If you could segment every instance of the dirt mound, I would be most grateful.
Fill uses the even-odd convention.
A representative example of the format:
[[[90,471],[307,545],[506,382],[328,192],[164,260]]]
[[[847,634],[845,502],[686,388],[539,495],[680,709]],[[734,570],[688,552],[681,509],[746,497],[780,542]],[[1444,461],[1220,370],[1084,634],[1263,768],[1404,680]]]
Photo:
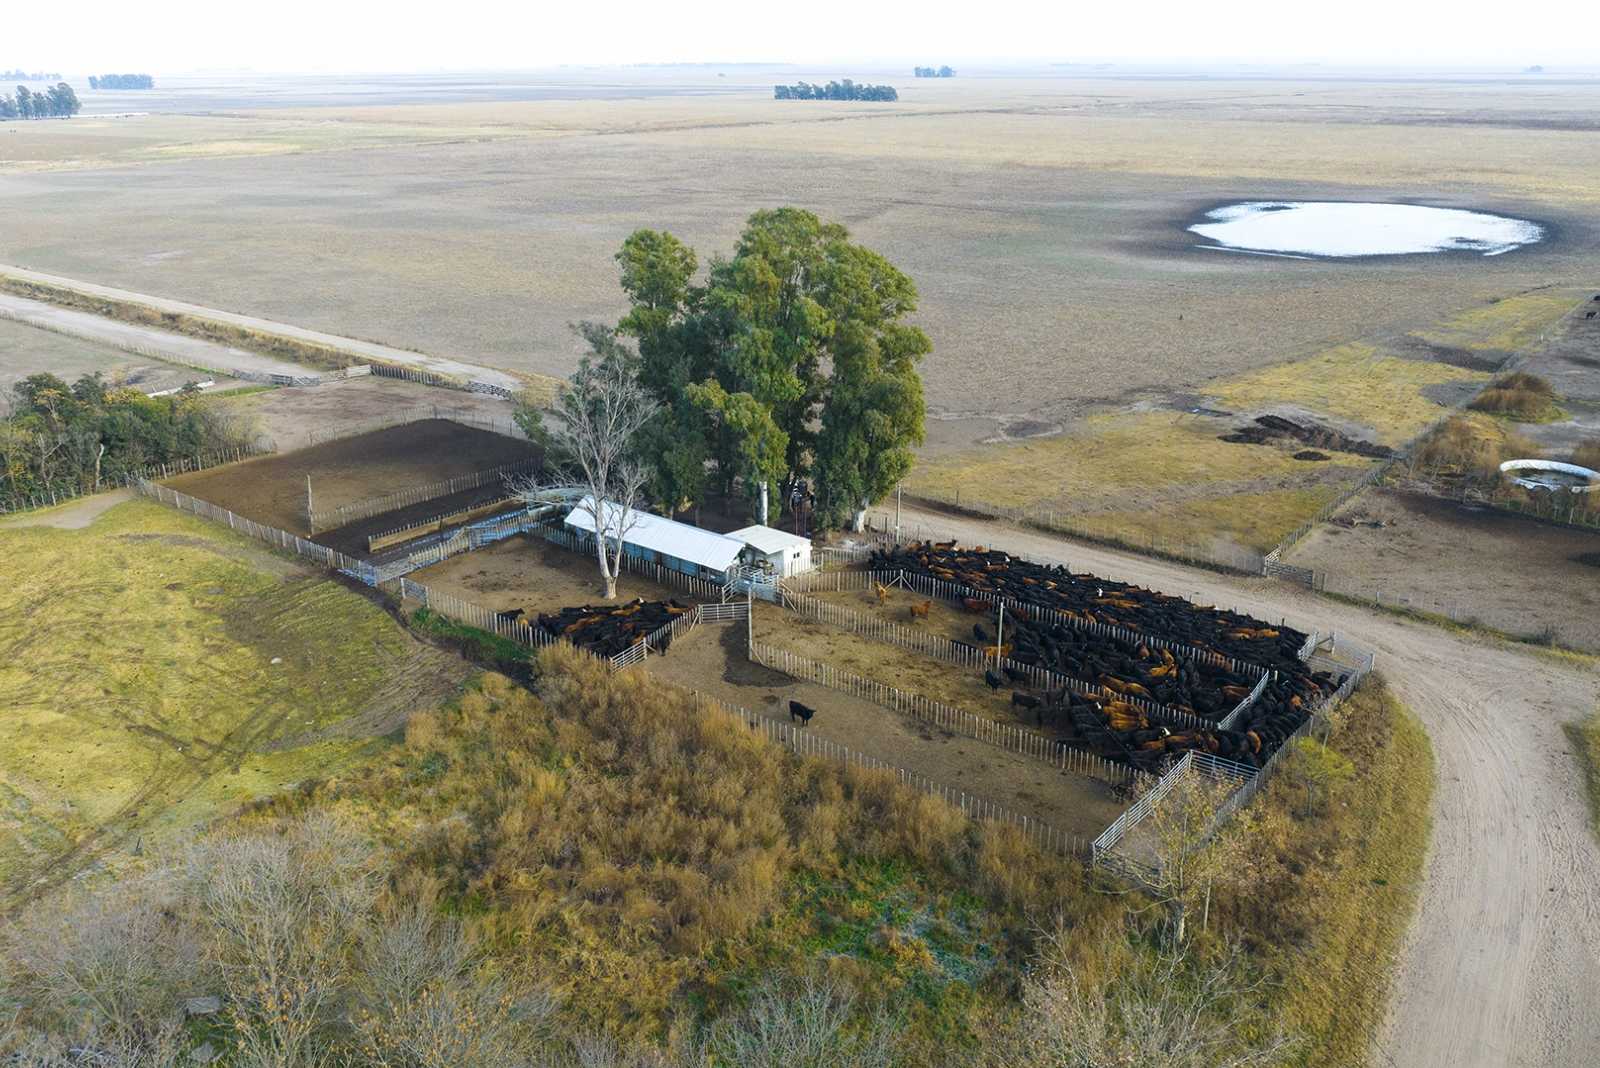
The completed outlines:
[[[1337,430],[1312,424],[1301,424],[1275,415],[1264,415],[1256,418],[1253,423],[1226,435],[1219,435],[1220,440],[1232,443],[1265,445],[1283,439],[1297,440],[1309,446],[1379,459],[1390,459],[1394,454],[1390,447],[1353,438]],[[1311,459],[1315,457],[1299,456],[1296,458]]]

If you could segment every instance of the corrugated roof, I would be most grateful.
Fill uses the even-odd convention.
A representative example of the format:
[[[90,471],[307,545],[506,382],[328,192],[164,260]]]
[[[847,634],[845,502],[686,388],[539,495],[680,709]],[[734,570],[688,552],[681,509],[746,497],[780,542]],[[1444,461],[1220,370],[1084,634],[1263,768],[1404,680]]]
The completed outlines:
[[[746,543],[739,540],[642,511],[635,511],[635,523],[624,538],[628,544],[686,561],[720,572],[725,571],[735,563]],[[565,524],[592,534],[595,530],[592,497],[587,497],[566,516]],[[607,501],[602,509],[606,527],[614,530],[617,505]]]
[[[753,525],[729,533],[727,537],[739,540],[766,554],[785,552],[799,548],[811,548],[811,539],[762,525]]]

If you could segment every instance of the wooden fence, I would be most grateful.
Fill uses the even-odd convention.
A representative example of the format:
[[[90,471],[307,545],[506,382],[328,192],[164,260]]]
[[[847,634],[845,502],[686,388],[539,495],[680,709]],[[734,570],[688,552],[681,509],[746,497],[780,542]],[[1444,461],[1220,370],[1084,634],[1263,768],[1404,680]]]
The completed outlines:
[[[1134,782],[1147,775],[1140,771],[1058,743],[1053,739],[1026,729],[994,721],[927,698],[861,677],[760,642],[750,642],[750,656],[756,663],[908,714],[948,730],[1039,760],[1059,769],[1095,777],[1119,785]]]
[[[631,573],[705,601],[724,601],[724,586],[630,554],[625,549],[621,558],[621,567]],[[593,534],[568,530],[562,525],[544,522],[535,528],[537,533],[547,541],[572,551],[593,556],[596,550],[596,541]]]
[[[308,514],[308,525],[312,533],[341,527],[377,515],[472,489],[536,470],[542,461],[536,459],[527,459],[465,474],[441,481],[413,486],[391,493]]]
[[[49,507],[82,497],[121,488],[135,488],[139,481],[161,479],[215,467],[275,452],[277,447],[269,441],[254,445],[244,446],[181,458],[165,463],[153,463],[113,478],[104,478],[98,486],[85,488],[81,484],[51,485],[36,492],[15,497],[0,495],[0,514],[29,511],[39,508]]]
[[[1017,828],[1041,850],[1070,858],[1089,856],[1089,841],[1084,837],[1061,830],[1035,818],[1020,814],[988,800],[936,782],[926,777],[834,743],[814,733],[694,691],[694,696],[701,707],[725,712],[743,721],[749,728],[759,731],[769,741],[782,746],[800,758],[814,758],[893,774],[900,784],[923,794],[939,798],[973,820],[1007,824]]]
[[[312,431],[306,436],[305,447],[362,435],[388,428],[431,419],[441,419],[505,436],[526,440],[526,435],[512,419],[486,416],[476,410],[436,405],[410,405],[388,414],[358,423],[337,425],[322,431]]]

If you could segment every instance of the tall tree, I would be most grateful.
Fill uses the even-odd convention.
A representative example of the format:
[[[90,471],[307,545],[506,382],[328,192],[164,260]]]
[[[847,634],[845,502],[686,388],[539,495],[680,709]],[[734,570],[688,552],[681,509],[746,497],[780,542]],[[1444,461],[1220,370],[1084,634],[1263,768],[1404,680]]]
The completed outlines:
[[[596,536],[595,551],[605,599],[614,599],[627,535],[639,521],[641,496],[650,469],[640,456],[640,433],[656,414],[657,405],[638,381],[638,358],[621,343],[614,331],[599,324],[583,323],[577,328],[591,348],[555,405],[561,425],[548,433],[558,454],[571,458],[566,468],[537,479],[525,479],[512,486],[517,497],[531,505],[570,500],[570,491],[559,487],[562,482],[574,482],[588,493],[577,506],[592,518]]]

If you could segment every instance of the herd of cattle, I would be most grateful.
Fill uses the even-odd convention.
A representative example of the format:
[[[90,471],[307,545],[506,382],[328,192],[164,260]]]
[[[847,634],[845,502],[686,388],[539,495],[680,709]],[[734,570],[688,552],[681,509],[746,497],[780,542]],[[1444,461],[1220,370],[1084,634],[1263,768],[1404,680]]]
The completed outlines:
[[[1004,553],[939,544],[915,543],[876,554],[872,568],[901,569],[1008,599],[1003,650],[1008,661],[1041,667],[1098,688],[1088,696],[1065,688],[1039,693],[1013,691],[1012,704],[1031,711],[1039,726],[1049,724],[1063,733],[1060,742],[1147,770],[1157,771],[1170,757],[1190,748],[1259,767],[1342,681],[1325,672],[1314,672],[1298,658],[1306,634],[1130,585],[1072,573],[1065,568],[1014,560]],[[1052,609],[1070,620],[1110,624],[1134,633],[1175,641],[1269,670],[1274,673],[1258,699],[1228,731],[1210,727],[1180,727],[1154,722],[1131,698],[1138,698],[1216,724],[1252,692],[1261,675],[1238,672],[1209,657],[1179,654],[1134,638],[1122,639],[1028,612],[1028,606]],[[1026,673],[1010,668],[985,674],[990,687],[1025,681]],[[993,605],[971,597],[963,603],[998,623]],[[985,643],[991,636],[982,624],[973,624],[973,637]]]
[[[679,604],[676,600],[649,602],[637,599],[618,605],[567,607],[554,612],[530,617],[523,609],[498,613],[502,619],[522,623],[551,638],[560,638],[603,658],[609,658],[623,652],[666,624],[691,611],[691,607]],[[671,633],[663,636],[660,651],[665,651]]]

